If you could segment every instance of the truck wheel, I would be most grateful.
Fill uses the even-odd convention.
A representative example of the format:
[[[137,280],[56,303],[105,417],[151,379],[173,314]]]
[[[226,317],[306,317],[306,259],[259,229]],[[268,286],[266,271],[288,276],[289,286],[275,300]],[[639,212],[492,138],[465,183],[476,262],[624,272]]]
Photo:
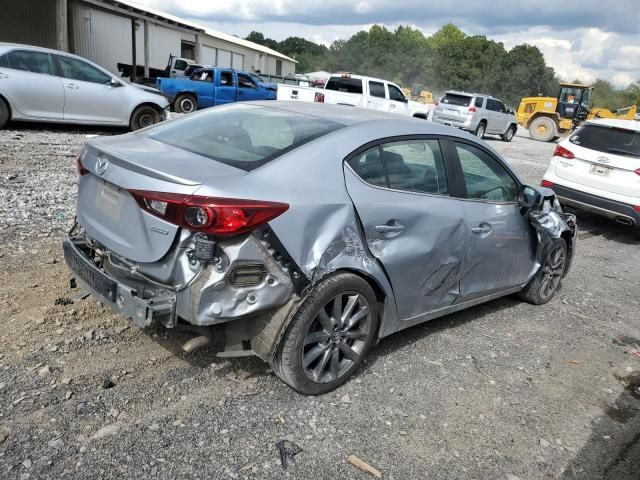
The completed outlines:
[[[529,127],[529,132],[532,139],[539,141],[548,142],[552,140],[557,134],[555,122],[551,118],[542,116],[537,118],[532,121]]]
[[[2,129],[6,124],[9,120],[10,115],[9,114],[9,109],[7,105],[4,101],[5,100],[0,99],[0,129]]]
[[[517,295],[527,302],[536,305],[544,304],[551,300],[557,291],[560,289],[562,280],[564,276],[568,250],[566,242],[563,238],[558,238],[549,243],[546,247],[542,257],[542,264],[534,276],[523,290]]]
[[[302,304],[289,325],[277,349],[271,364],[274,373],[294,390],[306,395],[320,395],[333,390],[346,381],[362,362],[376,335],[377,329],[377,299],[370,285],[359,276],[348,273],[340,273],[326,279],[317,285]]]
[[[176,99],[174,103],[174,108],[176,112],[181,113],[189,113],[193,112],[197,110],[197,104],[194,96],[187,94],[180,94]]]
[[[486,124],[483,120],[478,125],[474,133],[476,137],[483,139],[486,131]]]
[[[158,111],[151,106],[147,105],[143,105],[136,108],[133,113],[131,117],[130,124],[130,130],[134,131],[143,128],[156,124],[160,121],[160,115]]]
[[[511,141],[515,135],[516,131],[517,131],[517,127],[512,125],[509,128],[501,137],[502,141],[507,142],[511,142]]]

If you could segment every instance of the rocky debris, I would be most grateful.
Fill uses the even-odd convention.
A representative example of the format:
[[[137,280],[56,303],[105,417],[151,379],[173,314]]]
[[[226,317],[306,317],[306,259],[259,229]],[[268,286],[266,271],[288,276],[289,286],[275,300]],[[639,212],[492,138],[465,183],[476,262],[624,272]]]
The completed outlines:
[[[38,374],[40,377],[44,377],[48,376],[51,372],[50,366],[46,365],[44,366],[38,370]]]
[[[120,431],[121,425],[117,423],[114,423],[101,428],[91,437],[94,440],[98,440],[108,436],[117,434]]]

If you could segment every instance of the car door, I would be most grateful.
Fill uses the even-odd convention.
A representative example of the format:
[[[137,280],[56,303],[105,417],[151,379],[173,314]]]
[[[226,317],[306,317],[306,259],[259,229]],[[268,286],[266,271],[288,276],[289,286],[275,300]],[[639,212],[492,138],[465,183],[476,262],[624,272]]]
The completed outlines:
[[[218,70],[215,91],[215,105],[218,105],[235,102],[237,90],[236,83],[236,77],[233,70]]]
[[[0,60],[0,89],[8,98],[15,110],[14,116],[33,119],[52,120],[63,120],[64,94],[61,78],[56,76],[50,53],[31,50],[16,49],[6,53]]]
[[[361,221],[369,250],[381,263],[391,281],[400,318],[410,323],[425,313],[451,305],[459,296],[460,276],[468,241],[465,232],[463,203],[449,196],[446,168],[437,138],[426,136],[393,138],[386,142],[365,146],[347,158],[345,169],[346,186]]]
[[[65,94],[64,113],[64,121],[84,123],[129,124],[129,112],[131,107],[125,85],[119,82],[112,84],[112,76],[83,60],[62,55],[53,55],[57,70],[62,79]]]
[[[393,84],[389,83],[387,84],[389,95],[389,112],[403,114],[407,115],[409,112],[408,102],[405,96],[399,88]]]
[[[461,301],[466,301],[524,285],[536,267],[535,252],[535,234],[530,226],[526,212],[519,203],[520,185],[515,176],[493,154],[476,144],[461,140],[447,142],[445,148],[446,156],[455,158],[457,162],[448,162],[459,168],[458,175],[462,180],[463,193],[461,203],[464,209],[469,239],[469,250],[463,269],[461,284]]]
[[[238,101],[247,101],[258,100],[262,99],[262,93],[258,86],[252,78],[248,75],[244,73],[237,73],[238,85],[238,92],[237,97]]]
[[[198,108],[206,108],[215,105],[214,78],[214,71],[209,69],[210,70],[201,70],[196,72],[191,75],[190,80],[192,80],[192,86],[198,100]]]
[[[389,102],[386,91],[385,83],[377,81],[369,80],[368,83],[369,97],[367,101],[368,108],[381,111],[389,111]]]
[[[488,115],[487,122],[487,126],[486,133],[495,133],[499,131],[499,126],[500,120],[499,115],[497,109],[497,102],[492,99],[486,99],[487,107],[486,107]]]
[[[501,134],[505,132],[509,123],[509,117],[507,113],[507,110],[503,102],[495,99],[495,105],[496,111],[492,113],[494,113],[496,117],[496,132]]]

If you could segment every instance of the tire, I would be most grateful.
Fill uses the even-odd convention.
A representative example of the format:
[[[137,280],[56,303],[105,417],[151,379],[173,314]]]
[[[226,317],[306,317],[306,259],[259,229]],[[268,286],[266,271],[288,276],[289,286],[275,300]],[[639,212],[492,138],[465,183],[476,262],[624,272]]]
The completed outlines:
[[[518,128],[512,125],[509,128],[501,137],[502,141],[507,142],[511,142]]]
[[[376,296],[370,285],[361,277],[348,273],[339,273],[324,280],[315,287],[300,307],[287,328],[271,363],[274,373],[294,390],[305,395],[319,395],[332,391],[345,382],[360,365],[376,336],[378,321]],[[333,320],[344,315],[351,306],[344,324],[340,325],[340,320]],[[333,310],[339,304],[339,311]],[[349,319],[353,322],[349,328]]]
[[[130,120],[130,130],[134,131],[143,128],[150,126],[159,122],[160,120],[160,114],[154,107],[147,105],[143,105],[136,108],[133,113]]]
[[[557,131],[555,123],[552,119],[548,117],[542,116],[543,117],[538,117],[532,121],[529,127],[529,130],[531,138],[538,141],[549,142],[555,137],[557,136]]]
[[[478,125],[474,133],[476,137],[483,139],[486,131],[486,124],[483,120]]]
[[[174,104],[174,108],[177,113],[190,113],[195,111],[198,109],[196,100],[194,96],[189,94],[181,94],[176,97]]]
[[[542,265],[527,286],[517,295],[527,302],[536,305],[540,305],[549,302],[560,288],[562,281],[567,260],[568,249],[565,239],[559,238],[550,243],[545,249],[542,256]]]
[[[8,107],[4,100],[0,99],[0,129],[4,128],[4,127],[8,122],[10,118],[9,108]]]

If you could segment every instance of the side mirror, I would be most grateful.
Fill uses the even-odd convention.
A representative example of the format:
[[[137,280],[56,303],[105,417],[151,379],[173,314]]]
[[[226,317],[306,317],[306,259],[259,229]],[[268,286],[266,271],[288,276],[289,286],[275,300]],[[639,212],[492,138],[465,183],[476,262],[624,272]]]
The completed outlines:
[[[520,203],[523,207],[530,208],[539,208],[542,204],[543,198],[541,192],[537,189],[533,187],[526,185],[522,185],[519,199]]]
[[[109,86],[114,88],[123,86],[122,85],[122,83],[112,78],[109,83]]]

